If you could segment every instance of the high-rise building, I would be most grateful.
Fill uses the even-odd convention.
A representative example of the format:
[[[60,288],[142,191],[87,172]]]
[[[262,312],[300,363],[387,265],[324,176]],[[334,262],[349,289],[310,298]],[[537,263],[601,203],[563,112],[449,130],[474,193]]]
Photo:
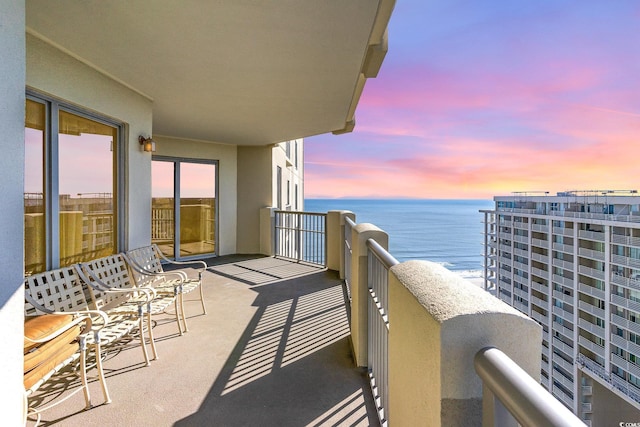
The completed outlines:
[[[484,264],[485,288],[494,288],[497,297],[534,319],[543,327],[543,339],[541,346],[541,384],[590,425],[603,425],[612,419],[634,421],[640,420],[640,195],[635,191],[569,191],[552,196],[545,192],[533,193],[515,193],[511,196],[495,197],[495,210],[482,210],[485,219]]]

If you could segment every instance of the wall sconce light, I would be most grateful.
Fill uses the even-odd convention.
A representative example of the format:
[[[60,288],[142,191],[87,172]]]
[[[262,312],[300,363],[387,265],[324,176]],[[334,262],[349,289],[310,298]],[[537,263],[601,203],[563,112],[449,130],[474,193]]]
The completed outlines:
[[[143,151],[148,152],[154,152],[156,151],[155,142],[151,137],[147,138],[146,138],[141,135],[139,137],[139,142],[142,147]]]

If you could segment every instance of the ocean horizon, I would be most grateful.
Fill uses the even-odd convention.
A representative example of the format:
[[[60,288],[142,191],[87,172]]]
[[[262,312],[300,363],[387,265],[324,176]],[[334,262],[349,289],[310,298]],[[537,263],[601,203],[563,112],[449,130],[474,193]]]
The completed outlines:
[[[330,210],[348,210],[356,214],[356,223],[372,223],[389,234],[389,252],[400,262],[411,260],[428,260],[442,265],[465,278],[477,278],[483,275],[483,263],[482,254],[484,238],[483,216],[479,213],[479,209],[493,209],[494,201],[487,199],[361,199],[354,198],[321,199],[310,198],[304,200],[306,212],[326,212]]]

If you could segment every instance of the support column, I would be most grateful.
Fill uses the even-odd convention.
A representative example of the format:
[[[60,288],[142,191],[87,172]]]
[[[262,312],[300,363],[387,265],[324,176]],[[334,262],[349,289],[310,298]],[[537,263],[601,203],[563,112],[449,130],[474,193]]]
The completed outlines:
[[[275,255],[275,250],[274,246],[275,242],[274,228],[275,214],[276,208],[270,207],[266,207],[261,209],[260,210],[260,253],[264,255],[271,256]]]
[[[344,279],[344,240],[345,242],[344,225],[345,217],[349,217],[355,222],[355,214],[349,211],[343,210],[333,210],[327,212],[327,228],[326,232],[327,246],[327,268],[331,270],[339,271],[341,279]]]

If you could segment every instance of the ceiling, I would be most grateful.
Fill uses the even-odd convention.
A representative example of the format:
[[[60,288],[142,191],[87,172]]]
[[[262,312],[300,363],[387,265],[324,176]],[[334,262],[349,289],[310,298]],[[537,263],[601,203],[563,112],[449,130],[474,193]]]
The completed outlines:
[[[175,0],[27,0],[27,31],[55,45],[153,100],[153,134],[243,145],[263,145],[323,133],[350,129],[355,108],[366,77],[375,77],[386,52],[386,29],[395,0],[229,0],[225,1]]]

